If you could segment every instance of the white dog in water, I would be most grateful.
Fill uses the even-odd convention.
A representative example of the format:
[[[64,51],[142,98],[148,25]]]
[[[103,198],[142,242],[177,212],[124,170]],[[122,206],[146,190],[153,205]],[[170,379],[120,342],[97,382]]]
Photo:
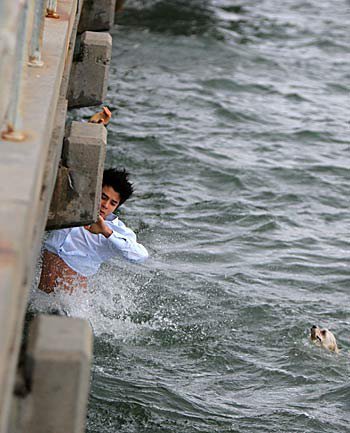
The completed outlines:
[[[338,349],[336,340],[334,334],[326,328],[322,329],[314,325],[311,329],[311,333],[310,337],[313,342],[318,345],[336,353],[339,353],[339,349]]]

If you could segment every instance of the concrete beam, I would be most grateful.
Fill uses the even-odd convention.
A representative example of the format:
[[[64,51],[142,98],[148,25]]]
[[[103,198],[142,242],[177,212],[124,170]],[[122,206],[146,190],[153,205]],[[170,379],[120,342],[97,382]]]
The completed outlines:
[[[60,165],[47,223],[47,230],[76,226],[87,224],[94,222],[97,218],[100,202],[103,170],[106,151],[107,133],[106,128],[101,124],[97,124],[73,121],[69,129],[64,142],[61,165]]]
[[[70,78],[67,96],[69,108],[98,105],[102,104],[106,96],[107,90],[109,67],[112,49],[112,38],[109,33],[85,31],[81,36],[79,53],[74,58]]]
[[[87,321],[75,318],[66,318],[54,316],[39,316],[34,319],[29,332],[27,370],[26,374],[30,385],[30,419],[25,429],[25,433],[83,433],[85,428],[86,411],[90,380],[90,371],[92,356],[92,333]]]
[[[108,31],[113,27],[114,21],[115,12],[116,0],[84,0],[84,3],[82,11],[78,29],[78,33],[82,33],[86,31]]]
[[[24,67],[23,106],[23,129],[26,138],[23,142],[17,143],[0,140],[1,155],[0,160],[0,349],[0,433],[7,431],[16,368],[23,326],[23,321],[29,289],[36,261],[36,254],[40,246],[39,239],[46,222],[47,214],[43,213],[41,200],[43,180],[59,98],[61,81],[66,61],[67,50],[74,22],[77,5],[77,0],[66,0],[59,3],[59,11],[61,18],[57,20],[45,20],[43,43],[43,57],[45,64],[42,69]]]

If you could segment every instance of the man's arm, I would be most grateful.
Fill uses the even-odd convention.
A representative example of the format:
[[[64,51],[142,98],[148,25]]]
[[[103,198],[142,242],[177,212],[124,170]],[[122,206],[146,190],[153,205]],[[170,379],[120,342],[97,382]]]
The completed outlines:
[[[103,218],[100,215],[97,222],[85,227],[90,233],[97,234],[102,234],[108,241],[108,245],[116,254],[120,254],[127,260],[137,263],[142,263],[147,259],[149,255],[145,247],[137,242],[135,233],[131,229],[127,228],[120,220],[117,224],[112,224],[112,228],[106,224]]]

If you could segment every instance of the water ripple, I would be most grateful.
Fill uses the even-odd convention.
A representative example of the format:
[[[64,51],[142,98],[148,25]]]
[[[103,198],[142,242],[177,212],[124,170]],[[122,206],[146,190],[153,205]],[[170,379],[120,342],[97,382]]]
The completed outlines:
[[[107,165],[128,166],[135,183],[135,196],[124,209],[120,217],[135,230],[152,255],[144,266],[122,265],[118,258],[103,266],[81,316],[88,316],[95,329],[95,362],[87,433],[138,433],[318,432],[341,433],[349,430],[349,316],[349,175],[348,92],[350,85],[347,24],[348,3],[341,0],[292,0],[282,6],[278,0],[234,2],[225,0],[191,1],[129,0],[125,5],[125,14],[117,16],[108,101],[114,115],[109,126]],[[314,346],[308,338],[312,324],[330,328],[335,333],[342,350],[338,356]],[[84,108],[82,116],[87,119],[94,110]]]

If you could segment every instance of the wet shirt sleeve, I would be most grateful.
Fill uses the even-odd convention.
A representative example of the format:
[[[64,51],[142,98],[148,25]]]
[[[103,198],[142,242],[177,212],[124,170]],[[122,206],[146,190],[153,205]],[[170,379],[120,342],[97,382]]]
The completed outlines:
[[[59,250],[65,241],[67,237],[71,230],[72,229],[61,229],[59,230],[54,230],[49,232],[47,237],[45,241],[44,242],[44,248],[53,253],[58,255],[59,254]]]
[[[125,224],[118,220],[108,224],[113,231],[112,235],[108,239],[107,237],[107,241],[109,248],[116,252],[120,254],[126,259],[132,262],[138,263],[142,263],[147,259],[149,255],[145,247],[139,243],[137,241],[135,233],[129,228],[124,225]]]

